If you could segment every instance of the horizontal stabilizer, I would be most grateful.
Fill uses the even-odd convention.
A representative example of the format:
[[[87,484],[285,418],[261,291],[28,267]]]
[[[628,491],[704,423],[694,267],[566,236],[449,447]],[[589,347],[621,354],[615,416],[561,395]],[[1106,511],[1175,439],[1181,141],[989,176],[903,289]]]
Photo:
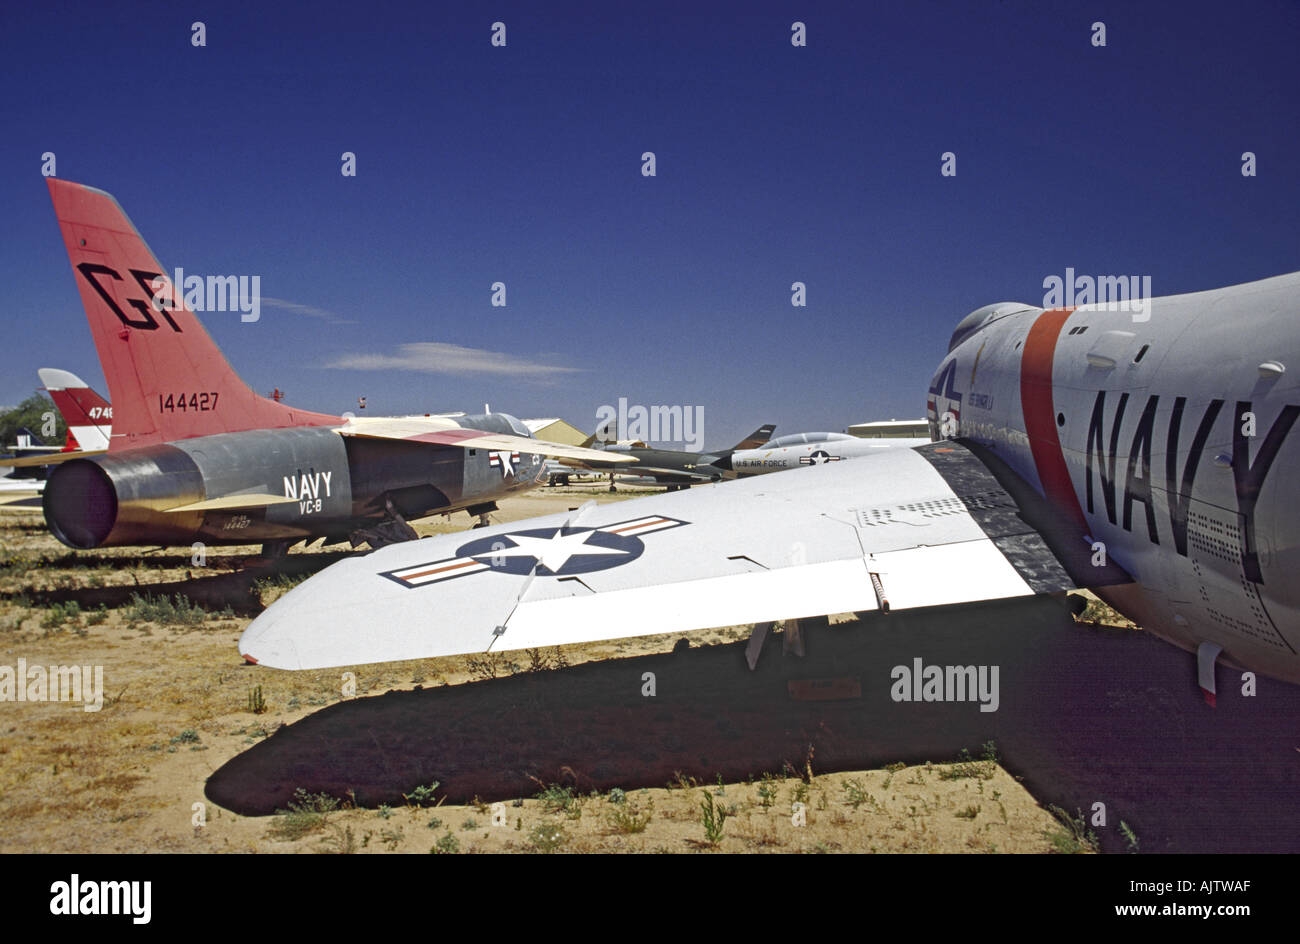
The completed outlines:
[[[250,494],[229,495],[166,509],[167,513],[174,513],[219,510],[253,509],[293,502],[297,499],[271,494]]]
[[[54,452],[45,454],[26,456],[19,458],[10,458],[0,459],[0,467],[11,467],[18,468],[57,465],[73,459],[86,458],[91,456],[103,454],[106,450],[88,450],[72,452]]]

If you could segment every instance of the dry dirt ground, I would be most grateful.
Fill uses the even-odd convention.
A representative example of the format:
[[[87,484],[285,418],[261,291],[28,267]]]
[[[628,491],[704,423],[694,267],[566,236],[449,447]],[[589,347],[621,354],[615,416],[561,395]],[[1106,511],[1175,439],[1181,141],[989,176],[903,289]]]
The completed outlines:
[[[996,761],[996,746],[971,744],[971,755],[869,770],[846,769],[833,725],[790,696],[788,660],[765,651],[767,671],[745,672],[742,653],[747,626],[693,634],[687,647],[672,635],[478,658],[461,657],[293,674],[242,663],[235,642],[251,618],[288,586],[342,556],[342,552],[294,552],[275,572],[244,567],[256,548],[212,549],[201,568],[178,550],[70,552],[48,535],[38,514],[0,515],[0,666],[103,666],[103,706],[93,713],[71,703],[0,701],[0,852],[841,852],[1014,852],[1087,851],[1085,832],[1051,816]],[[511,500],[495,518],[503,522],[639,493],[577,486],[539,491]],[[464,530],[464,514],[420,524],[421,533]],[[647,672],[672,680],[672,690],[644,698]]]

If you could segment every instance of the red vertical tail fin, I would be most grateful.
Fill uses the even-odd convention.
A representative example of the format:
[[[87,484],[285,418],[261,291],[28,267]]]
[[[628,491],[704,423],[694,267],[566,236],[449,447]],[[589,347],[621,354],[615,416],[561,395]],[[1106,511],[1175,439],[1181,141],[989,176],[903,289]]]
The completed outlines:
[[[74,374],[64,370],[51,368],[40,368],[38,372],[43,386],[61,415],[67,428],[67,443],[63,451],[103,451],[109,447],[112,416],[111,406],[100,395]]]
[[[55,178],[47,178],[51,197],[108,386],[113,412],[110,450],[240,430],[342,423],[338,417],[295,409],[255,394],[236,375],[176,287],[115,200],[103,191]]]

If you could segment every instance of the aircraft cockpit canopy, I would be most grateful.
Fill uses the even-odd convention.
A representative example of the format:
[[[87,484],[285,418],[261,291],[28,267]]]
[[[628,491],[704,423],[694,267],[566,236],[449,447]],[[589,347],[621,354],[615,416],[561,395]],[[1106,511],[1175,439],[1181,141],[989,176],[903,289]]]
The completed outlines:
[[[970,313],[961,320],[952,334],[948,349],[949,353],[961,343],[987,325],[1002,318],[1015,313],[1033,309],[1033,306],[1022,303],[1003,302],[982,307]]]
[[[509,414],[494,412],[493,413],[468,415],[457,418],[460,425],[465,428],[505,434],[510,434],[526,438],[533,438],[531,431],[517,418]]]
[[[855,439],[855,437],[846,434],[827,432],[806,432],[786,435],[770,441],[763,445],[764,449],[780,448],[805,444]]]

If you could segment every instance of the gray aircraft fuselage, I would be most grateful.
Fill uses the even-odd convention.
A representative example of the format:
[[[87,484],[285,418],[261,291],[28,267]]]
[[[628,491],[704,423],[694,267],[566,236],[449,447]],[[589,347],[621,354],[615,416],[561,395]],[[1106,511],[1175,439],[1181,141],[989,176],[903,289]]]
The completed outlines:
[[[244,544],[326,538],[334,543],[396,516],[407,519],[483,506],[535,484],[542,458],[528,454],[401,441],[341,436],[328,426],[223,433],[134,448],[66,462],[53,472],[43,498],[46,518],[54,535],[64,544],[79,549],[118,545]],[[211,495],[231,496],[239,493],[276,496],[285,500],[264,506],[183,510]],[[514,432],[505,413],[464,418],[470,428]]]

